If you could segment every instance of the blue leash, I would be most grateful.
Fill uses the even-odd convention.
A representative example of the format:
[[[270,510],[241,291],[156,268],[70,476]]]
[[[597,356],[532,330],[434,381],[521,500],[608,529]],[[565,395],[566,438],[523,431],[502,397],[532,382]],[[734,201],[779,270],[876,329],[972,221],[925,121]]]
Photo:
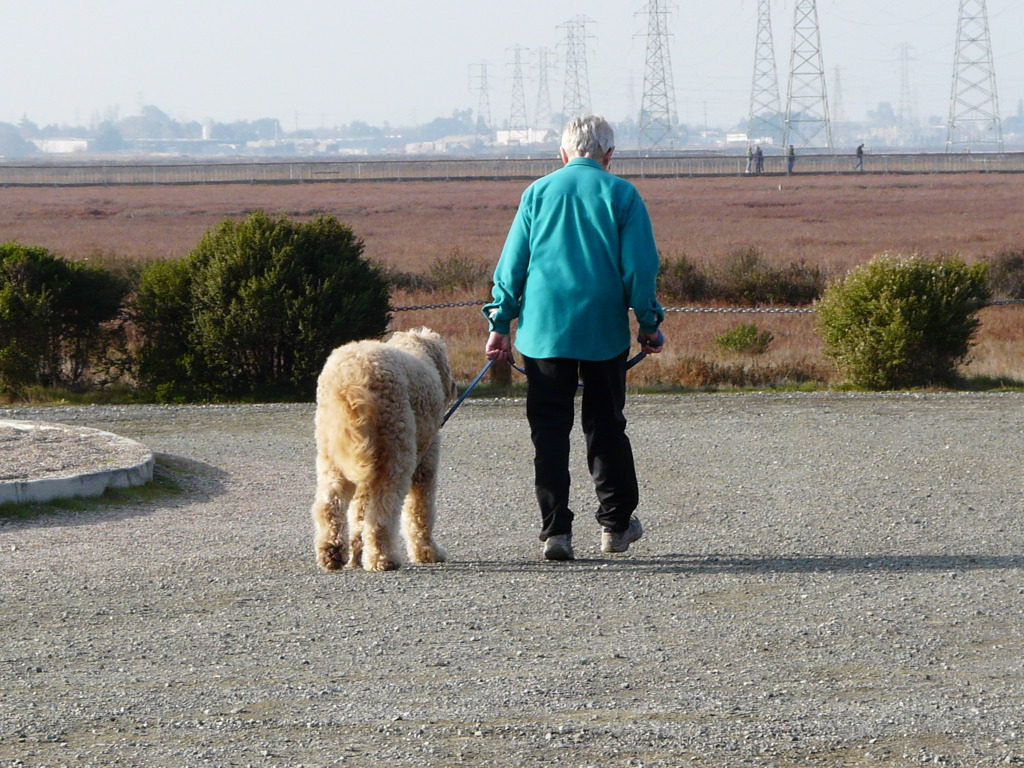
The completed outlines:
[[[488,360],[484,367],[468,387],[450,408],[443,418],[441,426],[443,427],[444,425],[483,377],[495,361],[493,360]]]
[[[489,359],[483,368],[447,412],[443,418],[441,425],[443,427],[450,418],[491,367],[495,361]],[[626,370],[629,370],[646,357],[646,353],[642,351],[626,362]],[[515,364],[514,362],[509,362],[512,367],[524,375],[526,375],[526,371]]]

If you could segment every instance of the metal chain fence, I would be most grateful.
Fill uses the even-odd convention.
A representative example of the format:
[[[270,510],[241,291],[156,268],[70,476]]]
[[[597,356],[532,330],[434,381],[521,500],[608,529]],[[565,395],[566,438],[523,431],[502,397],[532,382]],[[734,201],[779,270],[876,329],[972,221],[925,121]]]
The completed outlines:
[[[784,307],[673,307],[664,309],[668,313],[690,313],[701,314],[722,313],[745,314],[810,314],[818,311],[813,307],[798,308]],[[405,306],[392,308],[393,312],[439,309],[454,307],[479,306],[486,304],[489,300],[471,300],[456,302]],[[1024,299],[990,301],[984,307],[995,306],[1024,305]]]

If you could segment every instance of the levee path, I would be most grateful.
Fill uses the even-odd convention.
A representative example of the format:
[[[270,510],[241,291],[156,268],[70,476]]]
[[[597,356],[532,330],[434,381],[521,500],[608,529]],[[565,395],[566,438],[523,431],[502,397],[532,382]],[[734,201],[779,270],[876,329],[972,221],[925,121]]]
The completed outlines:
[[[574,434],[575,563],[543,563],[534,508],[529,437],[521,401],[468,401],[444,428],[439,531],[450,562],[381,574],[317,571],[309,515],[314,479],[313,405],[0,408],[0,418],[98,428],[139,442],[156,452],[157,472],[181,488],[0,521],[0,766],[546,766],[998,766],[1024,763],[1024,394],[850,394],[634,396],[627,410],[641,480],[646,536],[624,556],[602,556],[580,435]]]

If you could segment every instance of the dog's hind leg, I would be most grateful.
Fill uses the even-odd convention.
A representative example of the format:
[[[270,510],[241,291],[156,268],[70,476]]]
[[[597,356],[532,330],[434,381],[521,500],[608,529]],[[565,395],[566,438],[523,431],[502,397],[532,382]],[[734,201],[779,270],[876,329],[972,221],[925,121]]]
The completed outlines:
[[[409,484],[408,473],[402,472],[397,476],[383,467],[377,467],[372,479],[366,485],[371,487],[366,489],[362,529],[362,564],[364,569],[372,571],[384,571],[398,569],[400,561],[399,552],[400,518],[403,500],[408,490]],[[362,496],[364,486],[361,485],[357,497]]]
[[[446,552],[434,541],[433,534],[436,517],[436,483],[440,452],[439,447],[439,438],[436,436],[414,472],[411,487],[404,503],[402,514],[402,528],[406,544],[408,559],[414,563],[439,563],[446,561]]]
[[[360,485],[349,503],[347,511],[348,529],[348,545],[349,559],[345,566],[355,568],[362,566],[363,550],[363,539],[365,523],[364,518],[364,511],[368,501],[366,491],[366,483]]]
[[[348,532],[346,528],[346,511],[356,486],[334,469],[318,467],[318,486],[312,513],[316,529],[315,538],[315,550],[319,567],[329,571],[342,569],[348,555]]]

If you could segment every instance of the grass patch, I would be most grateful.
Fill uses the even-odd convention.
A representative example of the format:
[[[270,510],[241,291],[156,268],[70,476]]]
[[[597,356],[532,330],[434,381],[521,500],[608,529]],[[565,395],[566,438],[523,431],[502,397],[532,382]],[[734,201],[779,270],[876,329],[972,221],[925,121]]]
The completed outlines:
[[[183,493],[182,478],[189,474],[186,464],[169,457],[156,457],[153,480],[143,485],[129,488],[110,488],[99,497],[79,497],[41,502],[18,503],[12,502],[0,504],[0,520],[11,521],[27,521],[45,515],[69,513],[74,514],[87,514],[158,502],[179,496]]]
[[[156,402],[150,394],[126,385],[109,386],[87,391],[77,391],[62,387],[46,387],[39,385],[31,385],[20,389],[16,396],[9,394],[0,396],[0,404],[49,405],[121,405],[150,404]]]
[[[1024,392],[1024,381],[1010,377],[982,375],[961,379],[957,388],[967,391],[991,391]]]

